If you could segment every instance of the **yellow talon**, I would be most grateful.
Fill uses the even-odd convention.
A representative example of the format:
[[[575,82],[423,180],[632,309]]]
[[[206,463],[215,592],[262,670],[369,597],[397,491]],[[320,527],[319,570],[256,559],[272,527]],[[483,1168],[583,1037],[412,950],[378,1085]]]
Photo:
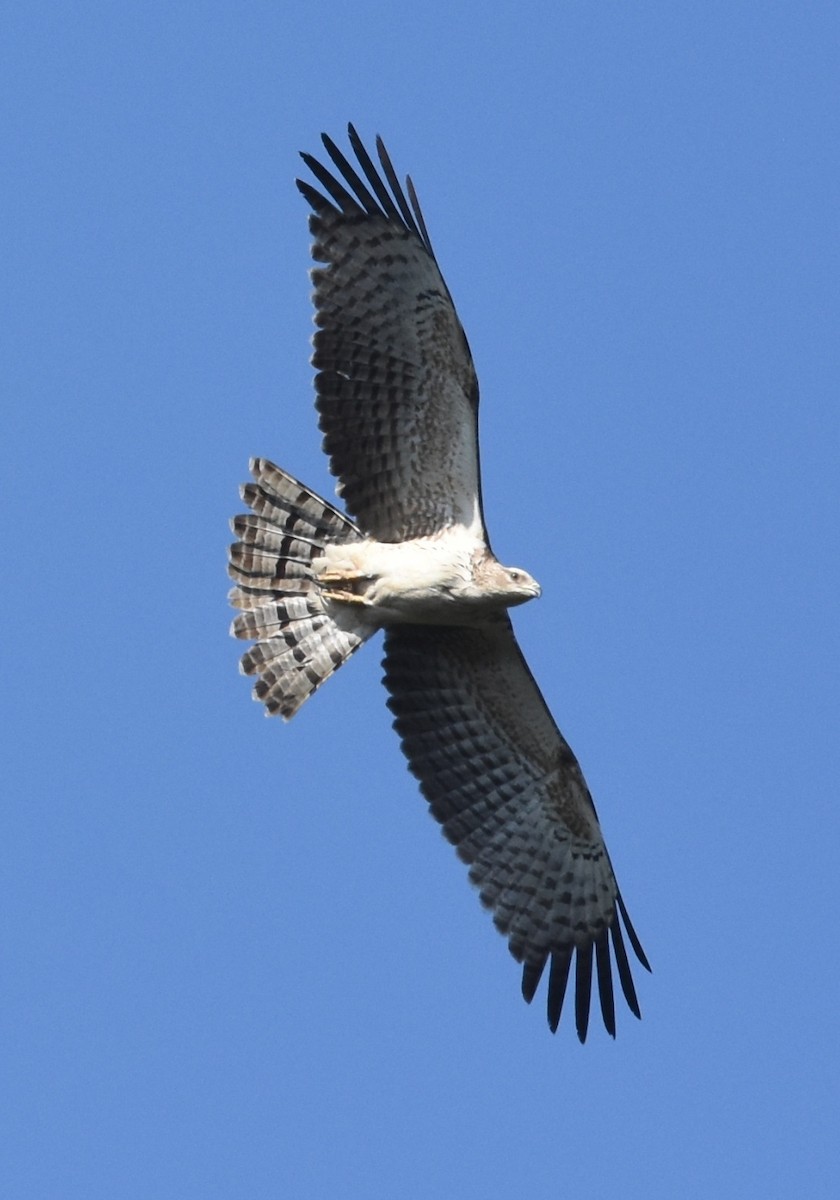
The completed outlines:
[[[327,588],[325,591],[326,598],[331,601],[366,606],[371,603],[362,596],[355,593],[339,589]]]

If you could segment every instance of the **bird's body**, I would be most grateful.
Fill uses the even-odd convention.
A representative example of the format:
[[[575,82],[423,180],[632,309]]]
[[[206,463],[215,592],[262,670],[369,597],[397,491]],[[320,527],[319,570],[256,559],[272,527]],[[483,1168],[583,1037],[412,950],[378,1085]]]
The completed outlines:
[[[477,435],[478,386],[467,342],[437,263],[410,179],[407,197],[379,140],[380,172],[350,126],[350,139],[362,176],[327,136],[323,140],[337,175],[309,155],[302,156],[330,198],[303,181],[297,183],[313,210],[315,282],[317,399],[324,445],[352,519],[265,459],[252,460],[253,481],[241,493],[251,511],[233,520],[238,542],[231,548],[232,602],[239,610],[232,633],[256,642],[242,657],[243,672],[258,676],[254,694],[271,713],[288,719],[349,656],[381,628],[385,630],[385,681],[402,747],[434,814],[458,852],[523,969],[522,992],[530,1000],[549,961],[548,1022],[556,1029],[574,958],[576,1027],[582,1041],[587,1032],[594,954],[602,1016],[609,1033],[616,1032],[610,946],[627,1003],[638,1017],[639,1010],[622,934],[622,922],[638,959],[648,965],[621,898],[589,793],[576,759],[557,728],[517,646],[506,610],[541,594],[528,572],[500,565],[490,548],[482,513]]]
[[[451,625],[474,624],[477,620],[540,595],[539,586],[524,570],[503,568],[470,531],[452,530],[447,538],[423,537],[396,544],[369,540],[325,546],[323,556],[313,562],[313,571],[329,603],[358,604],[374,628],[395,623]]]

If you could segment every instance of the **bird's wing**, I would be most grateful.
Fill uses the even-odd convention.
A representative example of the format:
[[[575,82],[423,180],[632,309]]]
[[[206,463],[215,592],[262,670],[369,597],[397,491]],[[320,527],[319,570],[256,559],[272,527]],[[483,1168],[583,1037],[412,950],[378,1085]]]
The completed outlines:
[[[328,136],[322,135],[332,170],[306,154],[301,155],[326,195],[300,179],[297,185],[312,207],[313,259],[326,265],[313,270],[316,331],[313,356],[320,426],[339,494],[366,534],[382,541],[404,541],[461,524],[483,535],[477,441],[478,385],[468,344],[450,295],[438,267],[411,181],[407,179],[408,199],[379,138],[377,168],[351,125],[348,132],[358,165],[354,167]]]
[[[434,815],[463,860],[515,958],[523,964],[522,994],[530,1002],[549,959],[548,1018],[553,1031],[558,1025],[570,967],[575,958],[575,1010],[578,1035],[583,1042],[587,1033],[594,955],[601,1011],[608,1032],[615,1034],[612,959],[629,1009],[640,1015],[622,932],[622,922],[638,959],[650,969],[622,901],[589,791],[574,755],[557,728],[522,655],[506,615],[478,628],[391,626],[386,632],[385,682],[402,747]]]

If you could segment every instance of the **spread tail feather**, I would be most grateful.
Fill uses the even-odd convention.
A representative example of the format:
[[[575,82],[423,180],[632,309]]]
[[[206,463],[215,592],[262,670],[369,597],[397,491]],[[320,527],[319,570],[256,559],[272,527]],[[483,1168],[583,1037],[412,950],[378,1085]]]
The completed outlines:
[[[244,674],[258,676],[253,696],[264,704],[268,714],[291,718],[306,700],[375,630],[341,607],[326,605],[311,565],[327,545],[360,540],[360,531],[347,517],[267,459],[252,459],[250,465],[255,482],[244,485],[240,495],[252,511],[233,518],[232,529],[239,539],[230,549],[229,573],[236,583],[229,596],[233,606],[241,610],[232,623],[231,634],[240,639],[255,639],[255,643],[242,657],[240,667]]]

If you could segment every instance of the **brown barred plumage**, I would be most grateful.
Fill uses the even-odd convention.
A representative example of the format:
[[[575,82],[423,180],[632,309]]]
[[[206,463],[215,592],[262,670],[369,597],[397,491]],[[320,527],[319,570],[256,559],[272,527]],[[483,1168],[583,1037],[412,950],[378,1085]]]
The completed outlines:
[[[344,515],[266,459],[252,459],[251,468],[255,482],[242,486],[242,497],[253,512],[235,517],[231,525],[240,540],[231,547],[229,573],[237,584],[230,593],[231,604],[243,611],[232,622],[231,632],[237,638],[258,640],[241,658],[241,671],[247,675],[258,675],[253,696],[265,705],[267,714],[290,719],[310,695],[374,632],[374,627],[349,617],[345,609],[326,604],[311,567],[326,545],[360,540],[359,530]]]

